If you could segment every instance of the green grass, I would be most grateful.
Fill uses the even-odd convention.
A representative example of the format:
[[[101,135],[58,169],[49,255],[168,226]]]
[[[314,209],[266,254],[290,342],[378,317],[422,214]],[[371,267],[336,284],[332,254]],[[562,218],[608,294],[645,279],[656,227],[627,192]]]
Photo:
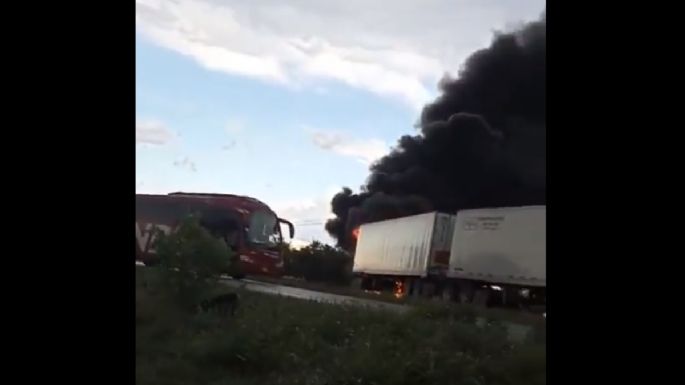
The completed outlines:
[[[223,320],[209,314],[189,315],[175,308],[156,287],[151,269],[138,269],[136,296],[136,379],[137,385],[192,384],[301,384],[354,385],[489,384],[545,384],[545,343],[536,338],[513,346],[506,337],[506,331],[497,322],[478,326],[468,314],[443,307],[419,307],[407,314],[402,315],[369,309],[355,308],[242,292],[240,306],[235,317]]]

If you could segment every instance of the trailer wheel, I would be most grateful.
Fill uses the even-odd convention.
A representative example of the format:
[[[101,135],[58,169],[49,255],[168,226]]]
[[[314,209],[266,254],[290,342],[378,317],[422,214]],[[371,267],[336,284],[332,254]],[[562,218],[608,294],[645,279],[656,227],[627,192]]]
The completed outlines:
[[[456,293],[455,292],[454,285],[450,282],[446,282],[443,287],[441,295],[442,299],[446,301],[451,302],[455,300]]]
[[[436,291],[436,286],[434,282],[428,281],[422,284],[422,295],[427,298],[430,298],[434,296]]]
[[[415,298],[419,298],[421,295],[423,290],[422,280],[418,278],[416,279],[411,279],[410,284],[410,292],[409,290],[410,297]]]
[[[513,286],[503,286],[501,294],[501,306],[508,308],[515,308],[519,307],[522,301],[518,288]]]
[[[361,290],[371,290],[372,280],[370,277],[362,277],[360,286]]]
[[[475,291],[473,299],[473,303],[476,305],[486,307],[490,304],[490,294],[491,290],[488,288],[480,288]]]
[[[354,288],[358,288],[363,290],[363,279],[360,277],[354,277],[352,280],[351,286]]]
[[[460,281],[455,284],[458,292],[457,295],[458,302],[462,304],[471,304],[474,299],[476,289],[474,283],[469,281]]]

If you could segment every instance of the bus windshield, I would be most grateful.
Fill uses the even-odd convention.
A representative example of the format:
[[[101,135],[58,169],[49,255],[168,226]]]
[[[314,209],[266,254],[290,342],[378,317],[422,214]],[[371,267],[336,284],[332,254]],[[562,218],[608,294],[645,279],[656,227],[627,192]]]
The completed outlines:
[[[253,213],[250,217],[247,232],[247,241],[251,244],[263,247],[272,248],[278,247],[281,242],[281,236],[277,218],[274,214],[268,211],[262,210]]]

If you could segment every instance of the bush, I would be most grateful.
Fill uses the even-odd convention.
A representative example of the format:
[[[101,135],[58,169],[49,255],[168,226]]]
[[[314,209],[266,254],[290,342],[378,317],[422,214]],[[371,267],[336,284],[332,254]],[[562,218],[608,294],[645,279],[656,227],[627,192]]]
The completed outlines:
[[[137,365],[136,384],[182,384],[215,385],[221,384],[342,385],[397,385],[460,384],[544,385],[546,367],[545,344],[533,341],[511,342],[498,324],[480,324],[463,318],[460,313],[447,314],[428,311],[399,314],[377,310],[314,302],[249,292],[240,292],[242,304],[234,317],[210,323],[216,314],[190,316],[173,322],[173,313],[162,313],[152,321],[138,322],[136,331]],[[137,305],[146,309],[154,304],[143,302]]]
[[[179,304],[185,307],[194,307],[200,299],[214,286],[220,274],[235,272],[237,264],[234,255],[223,240],[213,237],[206,229],[201,226],[196,218],[190,217],[180,223],[174,232],[168,235],[160,232],[157,239],[156,248],[160,262],[160,283],[163,287],[165,292]]]
[[[340,248],[336,248],[316,241],[302,249],[296,250],[289,248],[285,248],[284,253],[285,274],[291,276],[304,279],[311,282],[324,282],[342,285],[349,284],[352,277],[351,271],[352,263],[352,257]]]

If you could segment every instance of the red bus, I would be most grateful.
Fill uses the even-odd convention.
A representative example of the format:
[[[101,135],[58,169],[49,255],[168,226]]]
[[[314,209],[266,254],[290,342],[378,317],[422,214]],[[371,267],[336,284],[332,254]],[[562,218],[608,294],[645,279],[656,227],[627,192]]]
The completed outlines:
[[[176,192],[165,195],[136,194],[136,260],[147,265],[154,265],[157,261],[154,245],[155,229],[170,233],[181,220],[190,215],[195,215],[200,219],[200,224],[216,236],[222,238],[238,256],[241,275],[259,275],[282,276],[284,266],[281,248],[283,241],[281,225],[286,225],[291,239],[294,235],[294,227],[292,223],[279,217],[264,203],[254,198],[229,194],[191,193]]]

